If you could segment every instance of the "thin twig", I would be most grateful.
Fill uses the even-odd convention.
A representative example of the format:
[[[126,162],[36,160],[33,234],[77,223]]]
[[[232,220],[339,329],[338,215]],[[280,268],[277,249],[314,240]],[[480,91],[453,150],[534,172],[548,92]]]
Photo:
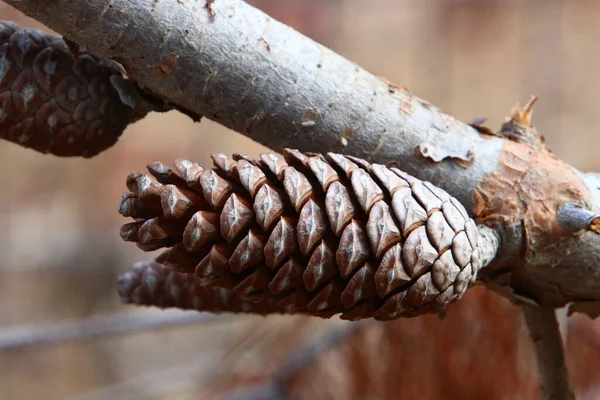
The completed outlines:
[[[529,333],[534,345],[537,363],[541,389],[545,400],[556,400],[575,399],[574,395],[569,383],[568,373],[563,352],[563,347],[555,310],[551,308],[543,308],[526,305],[522,306]]]
[[[268,381],[260,385],[227,396],[222,400],[288,400],[294,397],[287,390],[286,385],[287,381],[293,376],[301,371],[326,352],[339,345],[359,328],[371,322],[362,322],[344,323],[331,329],[326,333],[307,343],[291,355]]]
[[[146,311],[140,310],[135,312],[124,312],[95,316],[86,319],[72,320],[62,322],[36,325],[21,325],[0,329],[0,351],[10,350],[75,341],[87,340],[169,327],[188,325],[211,321],[219,317],[215,315],[194,312],[174,311]]]

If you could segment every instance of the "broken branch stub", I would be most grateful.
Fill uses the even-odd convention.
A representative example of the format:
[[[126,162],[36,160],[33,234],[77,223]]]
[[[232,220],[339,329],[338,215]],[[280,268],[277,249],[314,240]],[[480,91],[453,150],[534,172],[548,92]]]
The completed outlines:
[[[565,229],[575,232],[587,230],[600,234],[600,214],[586,208],[580,204],[572,203],[565,203],[561,208],[558,214],[559,222]]]
[[[305,313],[326,318],[341,313],[343,319],[354,320],[373,317],[382,320],[416,316],[430,312],[441,312],[452,302],[460,298],[477,277],[478,271],[494,257],[497,243],[492,232],[483,227],[481,233],[460,203],[441,189],[413,177],[394,167],[368,163],[362,159],[330,153],[325,156],[286,149],[284,158],[274,154],[263,154],[258,161],[239,154],[230,159],[221,154],[213,155],[215,169],[206,169],[186,160],[175,162],[175,171],[160,163],[148,165],[149,175],[133,173],[127,179],[129,189],[119,206],[119,213],[136,221],[122,226],[121,235],[124,240],[134,242],[145,251],[168,248],[156,258],[157,262],[182,273],[193,274],[207,287],[230,290],[243,301],[272,305],[272,312]]]

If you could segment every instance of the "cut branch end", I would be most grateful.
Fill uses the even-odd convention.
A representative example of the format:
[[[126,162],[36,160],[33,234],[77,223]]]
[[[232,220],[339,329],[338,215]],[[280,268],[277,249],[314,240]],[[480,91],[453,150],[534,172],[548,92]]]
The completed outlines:
[[[572,232],[590,231],[600,235],[600,214],[586,208],[578,204],[572,203],[566,203],[560,210],[558,214],[559,224],[565,229]]]
[[[595,217],[588,226],[588,230],[589,230],[597,234],[600,234],[600,216],[595,216]]]

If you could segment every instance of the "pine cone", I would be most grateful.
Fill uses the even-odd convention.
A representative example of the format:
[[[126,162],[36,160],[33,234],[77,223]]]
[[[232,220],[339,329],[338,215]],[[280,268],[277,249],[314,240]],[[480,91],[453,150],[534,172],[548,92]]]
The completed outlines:
[[[184,160],[175,162],[176,172],[159,162],[148,165],[150,176],[132,172],[127,180],[128,190],[119,206],[119,213],[137,220],[122,227],[121,235],[124,240],[136,242],[145,251],[168,247],[155,261],[178,271],[195,274],[206,286],[229,288],[247,302],[269,299],[289,313],[305,313],[325,317],[340,313],[342,318],[352,320],[371,317],[384,320],[442,311],[453,301],[459,298],[476,278],[480,263],[477,228],[460,203],[445,192],[429,183],[418,180],[397,169],[338,154],[303,154],[295,150],[285,150],[285,159],[273,154],[262,155],[259,161],[237,154],[232,160],[221,154],[212,156],[217,168],[205,170],[197,164]]]
[[[83,52],[74,60],[66,44],[61,38],[35,30],[25,29],[11,22],[0,21],[0,138],[7,140],[43,153],[51,153],[58,156],[75,156],[92,157],[114,144],[133,117],[131,108],[121,102],[119,95],[111,83],[112,71],[89,54]]]
[[[183,274],[169,269],[154,261],[136,263],[131,270],[119,277],[119,294],[123,303],[133,303],[139,305],[151,305],[166,308],[175,307],[181,309],[191,309],[199,311],[220,312],[238,312],[264,314],[276,312],[277,308],[273,303],[267,299],[260,302],[247,302],[240,299],[231,289],[223,288],[209,288],[202,284],[201,279],[191,274]]]

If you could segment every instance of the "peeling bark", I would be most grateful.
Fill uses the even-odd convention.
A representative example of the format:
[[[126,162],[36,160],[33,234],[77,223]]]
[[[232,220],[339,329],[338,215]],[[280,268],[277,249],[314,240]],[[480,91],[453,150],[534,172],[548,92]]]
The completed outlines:
[[[576,203],[591,207],[588,189],[579,172],[543,149],[538,149],[528,144],[506,141],[501,153],[497,171],[485,178],[473,192],[475,201],[474,216],[480,222],[500,230],[508,226],[518,226],[520,243],[516,248],[510,263],[513,270],[511,285],[520,294],[534,299],[540,304],[559,306],[575,299],[587,298],[589,294],[600,293],[600,283],[596,279],[579,281],[578,267],[574,262],[585,263],[588,271],[594,274],[600,273],[598,258],[594,258],[594,249],[598,249],[597,239],[587,234],[574,232],[561,225],[558,214],[565,203]],[[583,254],[590,249],[589,255]]]
[[[496,230],[501,238],[501,248],[488,276],[491,280],[498,271],[511,274],[509,282],[518,293],[546,305],[558,306],[571,301],[591,301],[600,299],[600,237],[590,232],[574,233],[560,227],[557,213],[564,202],[576,202],[596,211],[600,207],[597,180],[593,174],[584,175],[548,152],[530,123],[531,103],[522,110],[515,126],[526,128],[515,137],[515,128],[505,125],[499,136],[459,121],[405,90],[361,68],[239,0],[224,0],[205,2],[121,0],[56,0],[49,2],[30,0],[5,0],[97,56],[119,62],[138,84],[194,115],[201,115],[216,121],[278,151],[288,146],[303,151],[346,153],[380,163],[395,162],[406,172],[443,188],[460,200],[471,213]]]
[[[501,152],[497,171],[483,179],[473,193],[475,201],[474,213],[479,221],[493,227],[508,226],[522,222],[526,237],[525,260],[534,262],[539,252],[547,251],[546,247],[555,244],[555,238],[570,237],[571,232],[560,225],[556,215],[563,204],[570,202],[584,202],[587,197],[587,188],[577,171],[552,155],[529,146],[507,141]],[[551,243],[540,242],[543,238]]]

